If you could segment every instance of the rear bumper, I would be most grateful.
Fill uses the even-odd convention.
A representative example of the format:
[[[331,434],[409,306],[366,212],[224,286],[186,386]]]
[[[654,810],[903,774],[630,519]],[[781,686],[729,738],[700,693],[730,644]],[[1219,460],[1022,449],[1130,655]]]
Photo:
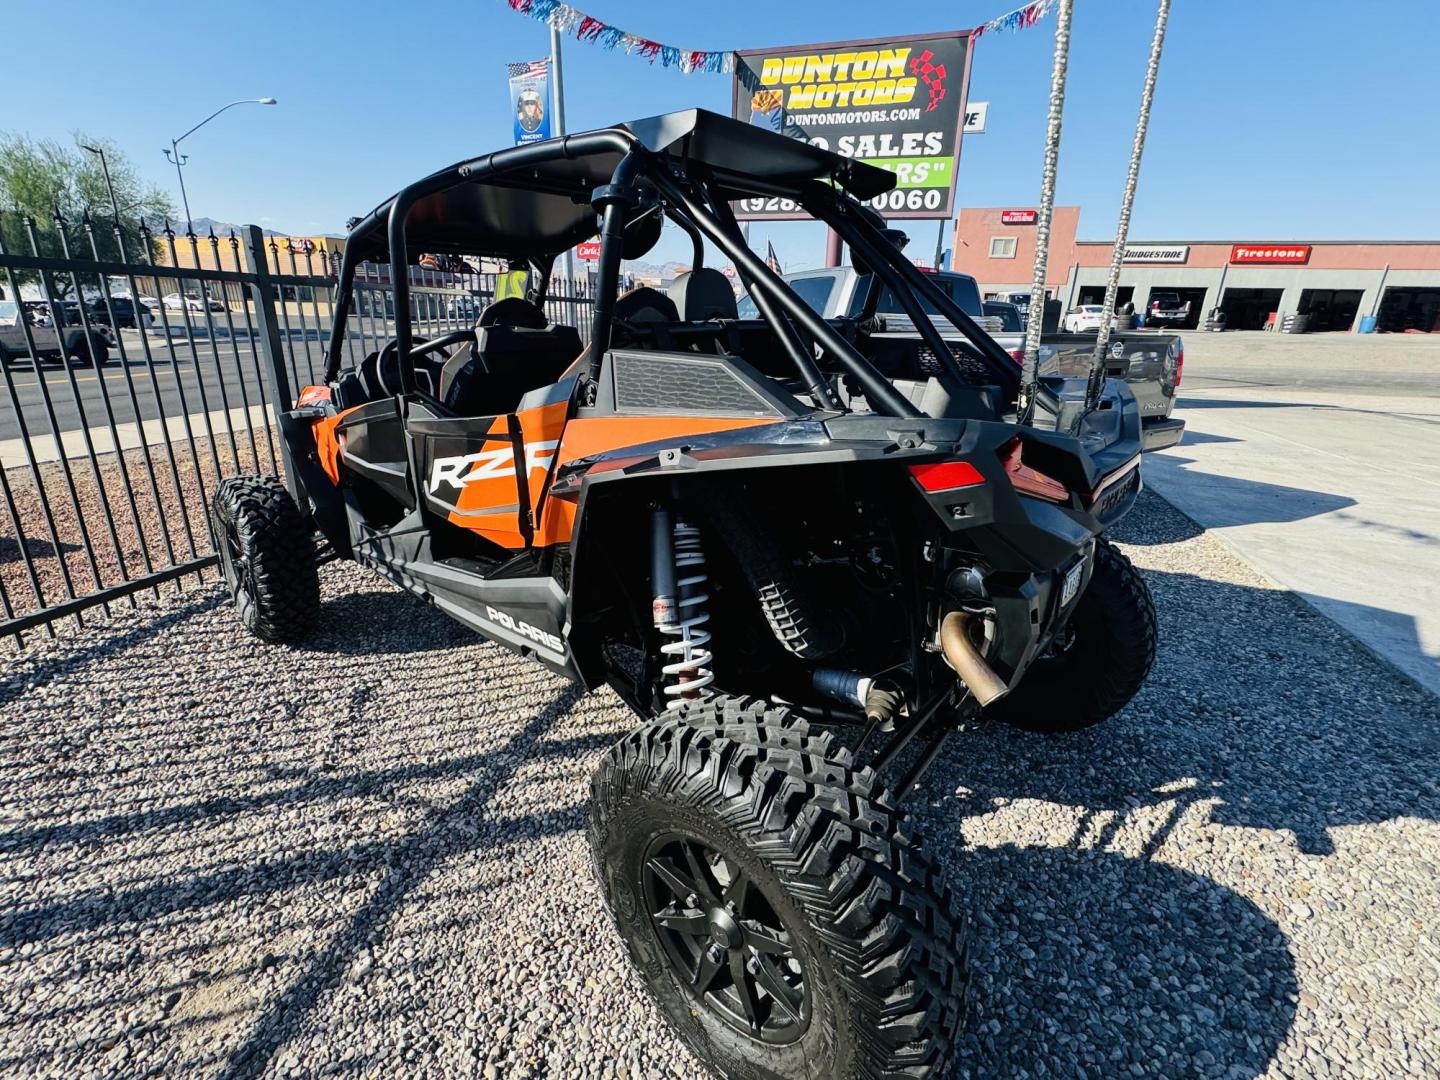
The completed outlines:
[[[1181,441],[1186,421],[1171,417],[1157,417],[1143,419],[1141,438],[1143,452],[1162,450],[1176,445]]]

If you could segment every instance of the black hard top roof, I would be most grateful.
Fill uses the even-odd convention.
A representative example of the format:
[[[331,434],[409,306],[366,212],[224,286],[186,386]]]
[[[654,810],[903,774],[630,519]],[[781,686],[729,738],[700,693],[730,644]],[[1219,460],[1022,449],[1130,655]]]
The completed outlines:
[[[412,262],[421,252],[522,257],[555,255],[594,235],[596,218],[589,197],[595,187],[609,183],[622,154],[618,149],[585,152],[535,163],[537,142],[457,163],[411,186],[421,192],[406,222],[406,249]],[[725,199],[765,196],[795,190],[811,180],[830,180],[863,201],[890,190],[896,182],[893,173],[707,110],[693,109],[632,121],[597,131],[621,132],[655,153],[664,152],[708,167]],[[387,257],[386,225],[393,196],[357,223],[348,238],[355,260]],[[570,143],[588,133],[547,141],[551,145]]]

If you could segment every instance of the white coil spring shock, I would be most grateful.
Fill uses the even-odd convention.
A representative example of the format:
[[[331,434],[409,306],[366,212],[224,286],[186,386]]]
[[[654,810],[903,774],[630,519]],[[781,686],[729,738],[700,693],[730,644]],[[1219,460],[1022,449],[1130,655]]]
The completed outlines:
[[[705,606],[709,599],[704,554],[701,546],[699,529],[677,514],[674,519],[673,547],[678,599],[676,620],[659,627],[661,633],[678,638],[661,645],[662,657],[672,658],[661,669],[667,681],[663,693],[668,697],[667,710],[679,709],[686,700],[703,696],[702,691],[714,682],[714,673],[708,666],[713,657],[707,646],[711,636],[704,626],[710,618]]]

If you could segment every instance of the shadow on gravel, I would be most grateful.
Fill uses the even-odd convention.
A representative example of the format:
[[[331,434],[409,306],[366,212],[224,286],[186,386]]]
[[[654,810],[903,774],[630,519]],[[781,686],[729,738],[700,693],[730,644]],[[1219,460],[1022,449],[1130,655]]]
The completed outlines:
[[[1440,822],[1440,700],[1414,685],[1289,591],[1232,584],[1197,575],[1144,570],[1161,620],[1157,663],[1142,691],[1120,716],[1094,729],[1063,736],[1030,735],[996,724],[946,748],[947,775],[968,789],[961,813],[983,813],[1001,799],[1034,798],[1084,809],[1081,830],[1099,828],[1098,847],[1142,810],[1152,823],[1143,847],[1146,858],[1160,850],[1183,815],[1197,813],[1223,825],[1288,831],[1305,854],[1333,854],[1332,829],[1406,817]],[[1158,500],[1152,500],[1115,534],[1123,542],[1172,543],[1195,535],[1193,522]]]
[[[381,859],[388,870],[372,894],[339,930],[313,952],[306,969],[284,992],[271,1000],[246,1042],[231,1055],[220,1076],[225,1080],[257,1077],[268,1070],[275,1054],[327,992],[341,982],[359,950],[373,942],[410,891],[422,883],[436,866],[463,851],[498,847],[519,837],[531,841],[546,828],[529,817],[495,822],[480,813],[511,769],[490,767],[422,831],[401,843],[389,844]],[[503,764],[528,753],[550,728],[568,713],[583,696],[579,689],[569,685],[490,756]],[[549,827],[560,832],[582,827],[584,816],[577,806],[575,814],[551,815],[558,823]]]
[[[1221,1076],[1237,1080],[1262,1074],[1292,1025],[1299,987],[1287,941],[1278,926],[1250,901],[1197,875],[1165,865],[1094,850],[1007,846],[966,850],[955,862],[967,891],[978,897],[984,916],[975,945],[971,1020],[957,1056],[958,1074],[991,1077],[1055,1075],[1058,1062],[1066,1075],[1155,1077]]]
[[[13,677],[0,678],[0,704],[59,677],[71,678],[90,665],[105,662],[125,663],[124,658],[134,646],[149,642],[166,629],[189,620],[196,615],[230,603],[230,597],[216,584],[208,594],[197,588],[181,605],[148,617],[142,615],[136,624],[118,632],[108,626],[93,635],[93,641],[83,644],[86,628],[71,634],[63,652],[55,652],[35,667],[21,666]],[[127,614],[126,601],[117,601],[111,606],[117,614]],[[89,614],[93,620],[98,611]]]
[[[220,1075],[228,1078],[253,1077],[269,1070],[274,1056],[326,994],[345,976],[358,952],[383,936],[388,919],[437,866],[468,851],[501,849],[509,843],[583,828],[585,815],[582,802],[563,810],[497,820],[484,809],[520,761],[588,753],[612,740],[606,735],[589,735],[563,740],[545,740],[546,733],[570,712],[583,695],[576,687],[565,686],[540,710],[516,726],[509,739],[486,753],[368,773],[312,777],[292,787],[252,797],[211,800],[132,815],[121,815],[91,824],[6,833],[0,839],[0,850],[6,853],[89,838],[97,842],[131,831],[157,831],[157,835],[202,823],[214,827],[227,816],[238,822],[277,803],[301,802],[320,810],[337,797],[388,796],[402,780],[464,774],[472,781],[459,797],[439,808],[422,828],[400,838],[249,861],[200,875],[162,879],[137,887],[88,891],[58,902],[0,913],[0,949],[16,949],[70,935],[134,935],[138,926],[153,926],[168,919],[193,917],[241,896],[251,905],[285,901],[288,895],[314,887],[345,888],[379,870],[382,876],[348,920],[300,956],[300,974],[282,991],[271,998],[243,1044],[230,1055]]]
[[[296,647],[305,651],[362,656],[410,654],[437,650],[476,642],[475,633],[398,588],[382,587],[372,591],[348,593],[328,600],[322,606],[319,626],[315,632]],[[405,627],[404,635],[393,632],[397,624]]]
[[[53,557],[58,553],[55,544],[49,540],[39,538],[27,537],[24,546],[23,554],[27,554],[31,559]],[[13,562],[22,559],[22,549],[20,544],[14,537],[0,536],[0,562]],[[61,540],[58,550],[62,553],[69,553],[81,550],[81,545]]]

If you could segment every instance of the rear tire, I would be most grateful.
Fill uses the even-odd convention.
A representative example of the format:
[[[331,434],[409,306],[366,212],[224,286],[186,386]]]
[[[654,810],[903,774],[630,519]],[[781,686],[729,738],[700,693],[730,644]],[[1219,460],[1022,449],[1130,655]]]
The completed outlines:
[[[903,816],[888,805],[873,772],[853,769],[848,756],[782,709],[743,699],[714,698],[690,705],[622,739],[605,755],[592,781],[591,848],[604,897],[637,970],[667,1019],[702,1061],[723,1076],[751,1078],[930,1076],[949,1064],[965,1011],[966,937],[937,871],[905,831]]]
[[[223,480],[212,502],[212,519],[221,567],[243,624],[254,636],[269,642],[292,642],[301,639],[313,628],[319,616],[319,589],[313,533],[282,483],[273,476],[241,476]]]
[[[1066,629],[1073,634],[1064,650],[1036,659],[1017,687],[988,710],[1015,726],[1030,731],[1056,733],[1080,730],[1104,721],[1122,709],[1141,688],[1153,664],[1157,648],[1158,628],[1152,597],[1143,578],[1124,554],[1103,538],[1097,541],[1094,570]]]

